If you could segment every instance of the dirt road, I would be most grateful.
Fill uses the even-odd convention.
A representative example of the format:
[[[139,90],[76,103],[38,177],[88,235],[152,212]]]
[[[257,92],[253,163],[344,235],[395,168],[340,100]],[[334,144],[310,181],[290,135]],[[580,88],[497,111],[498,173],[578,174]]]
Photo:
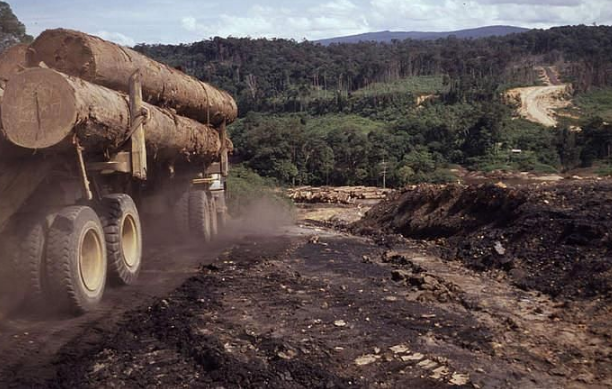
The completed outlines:
[[[519,114],[528,120],[536,122],[548,127],[553,127],[557,125],[555,110],[567,107],[570,103],[565,96],[567,93],[568,84],[560,84],[553,70],[549,68],[542,69],[543,75],[542,79],[547,84],[544,86],[540,86],[517,88],[511,90],[507,93],[511,98],[520,102]]]
[[[594,330],[589,318],[601,316],[602,305],[553,301],[544,295],[518,289],[500,274],[468,271],[461,262],[447,262],[431,254],[430,247],[417,241],[368,239],[305,225],[282,228],[264,236],[248,235],[205,251],[200,248],[159,249],[148,254],[148,264],[141,285],[127,290],[113,290],[100,311],[77,319],[43,322],[25,318],[3,322],[0,338],[0,387],[109,388],[157,387],[162,388],[441,388],[454,387],[477,388],[603,388],[612,386],[612,369],[609,333]]]

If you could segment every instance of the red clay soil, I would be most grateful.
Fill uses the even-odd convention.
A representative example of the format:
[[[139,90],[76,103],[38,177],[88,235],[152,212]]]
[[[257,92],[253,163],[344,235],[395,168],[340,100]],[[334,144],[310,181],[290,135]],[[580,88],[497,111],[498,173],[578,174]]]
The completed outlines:
[[[470,186],[452,185],[445,186],[425,185],[398,192],[368,212],[364,218],[352,226],[353,230],[370,235],[400,234],[406,238],[427,240],[436,243],[445,259],[459,259],[470,268],[482,271],[497,269],[506,270],[515,284],[526,290],[538,290],[554,297],[575,298],[612,297],[612,243],[610,235],[612,228],[612,183],[607,182],[579,182],[532,185],[508,188],[491,185]]]

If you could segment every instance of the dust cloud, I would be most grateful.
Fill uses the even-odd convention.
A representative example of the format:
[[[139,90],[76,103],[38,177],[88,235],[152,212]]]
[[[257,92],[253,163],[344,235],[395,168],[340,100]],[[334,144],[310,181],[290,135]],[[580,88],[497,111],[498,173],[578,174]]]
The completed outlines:
[[[3,238],[0,244],[0,322],[22,305],[25,299],[25,289],[22,281],[16,276],[13,262],[20,259],[12,257],[16,254],[14,244],[9,244],[9,240],[14,241],[15,237],[11,235]]]
[[[194,241],[184,236],[178,236],[177,231],[167,217],[153,217],[141,214],[143,233],[144,257],[160,250],[187,245],[201,247],[207,249],[216,249],[230,246],[242,239],[252,237],[272,236],[283,233],[291,226],[295,224],[295,214],[293,208],[286,202],[271,196],[263,196],[256,198],[250,198],[247,203],[242,203],[234,209],[229,205],[231,215],[225,226],[218,226],[219,232],[212,242],[205,243],[200,241]],[[42,312],[40,306],[25,307],[26,293],[22,275],[17,274],[14,263],[19,263],[20,258],[13,258],[16,254],[15,242],[20,241],[11,235],[10,244],[6,244],[9,239],[3,239],[0,243],[0,323],[8,317],[12,317],[16,313],[29,315]],[[44,310],[48,315],[47,310],[53,311],[52,307],[47,306]]]
[[[294,210],[286,203],[281,200],[267,196],[261,197],[250,201],[248,205],[241,207],[238,211],[232,212],[230,208],[231,217],[226,227],[220,233],[222,239],[240,238],[248,235],[265,236],[278,234],[288,227],[294,225],[296,219]]]

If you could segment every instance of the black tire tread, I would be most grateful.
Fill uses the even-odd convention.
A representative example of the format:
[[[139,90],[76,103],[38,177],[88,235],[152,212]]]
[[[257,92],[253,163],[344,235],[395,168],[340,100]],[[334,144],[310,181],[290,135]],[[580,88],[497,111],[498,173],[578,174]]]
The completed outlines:
[[[189,192],[189,219],[192,236],[197,239],[204,239],[205,242],[209,242],[212,238],[210,218],[210,209],[208,197],[206,191],[200,190],[196,190]]]
[[[130,196],[126,194],[114,194],[105,196],[102,200],[103,210],[100,214],[100,218],[105,234],[105,238],[107,250],[108,266],[108,278],[110,282],[116,285],[130,285],[134,283],[138,277],[141,266],[132,272],[125,265],[122,258],[121,227],[122,216],[126,210],[132,211],[138,220],[138,211],[134,202]],[[141,248],[142,246],[141,226],[139,220],[136,221],[139,234],[141,238]]]
[[[91,208],[84,206],[72,206],[64,208],[56,217],[55,220],[48,233],[46,266],[47,264],[48,285],[50,294],[60,310],[66,310],[71,312],[82,313],[91,310],[78,296],[71,274],[71,250],[74,249],[71,245],[71,236],[75,231],[68,233],[57,227],[58,219],[62,218],[73,226],[75,222],[82,212],[89,210],[95,215],[95,213]]]
[[[12,255],[12,266],[16,275],[16,278],[24,290],[24,302],[28,305],[40,305],[43,303],[45,294],[45,267],[44,260],[46,235],[45,223],[32,216],[23,216],[26,218],[17,228],[16,233],[16,237],[20,242],[14,244]]]

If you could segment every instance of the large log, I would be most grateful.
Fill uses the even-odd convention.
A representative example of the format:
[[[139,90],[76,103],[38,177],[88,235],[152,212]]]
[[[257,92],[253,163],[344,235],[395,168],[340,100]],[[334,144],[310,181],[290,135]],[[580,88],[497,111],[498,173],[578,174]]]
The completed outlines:
[[[5,51],[0,56],[0,87],[4,88],[7,80],[14,74],[26,67],[26,53],[28,49],[28,45],[24,44],[20,44],[11,47]]]
[[[51,69],[39,68],[32,68],[16,74],[8,81],[1,108],[4,134],[9,141],[18,146],[29,149],[46,149],[59,153],[73,146],[75,133],[80,143],[88,153],[114,153],[129,139],[130,129],[130,111],[127,97],[121,93],[68,76]],[[145,108],[150,112],[149,119],[145,125],[146,143],[149,154],[156,160],[195,160],[211,161],[218,158],[221,146],[218,132],[213,128],[193,120],[176,115],[172,110],[144,104]]]
[[[49,67],[96,84],[127,93],[129,89],[129,78],[138,68],[142,74],[143,98],[152,104],[175,109],[179,115],[185,116],[207,124],[218,125],[225,121],[229,124],[237,118],[237,107],[233,98],[227,93],[189,76],[178,70],[159,63],[135,51],[80,32],[63,29],[45,30],[31,45],[27,57],[29,66],[34,67],[43,62]]]
[[[26,53],[29,46],[25,44],[18,44],[4,51],[0,56],[0,105],[2,101],[4,92],[4,88],[8,79],[18,72],[26,68]],[[32,150],[28,150],[17,147],[8,142],[2,137],[0,137],[0,159],[9,159],[32,155]]]

